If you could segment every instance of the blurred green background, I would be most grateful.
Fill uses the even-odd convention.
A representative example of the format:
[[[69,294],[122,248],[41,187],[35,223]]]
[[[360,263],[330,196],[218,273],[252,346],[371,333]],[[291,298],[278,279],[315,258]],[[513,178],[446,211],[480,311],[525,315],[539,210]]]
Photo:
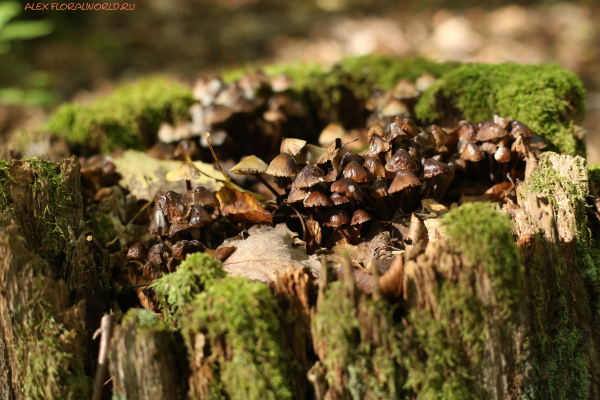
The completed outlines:
[[[302,61],[330,64],[344,56],[374,53],[402,56],[424,56],[437,60],[536,63],[556,62],[578,74],[588,91],[588,116],[584,126],[588,134],[588,162],[600,162],[600,26],[600,4],[596,1],[519,1],[431,0],[411,1],[335,0],[284,1],[276,0],[135,0],[117,2],[135,4],[134,11],[43,11],[25,10],[26,2],[0,2],[0,143],[13,133],[38,126],[60,101],[71,100],[86,103],[97,96],[110,93],[117,83],[154,73],[165,73],[190,84],[200,75],[213,74],[220,68],[253,63]]]

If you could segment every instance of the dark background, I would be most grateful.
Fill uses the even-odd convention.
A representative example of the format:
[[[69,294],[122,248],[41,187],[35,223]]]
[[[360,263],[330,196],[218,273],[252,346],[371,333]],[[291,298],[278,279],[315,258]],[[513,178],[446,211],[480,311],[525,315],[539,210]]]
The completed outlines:
[[[10,50],[0,56],[0,139],[22,129],[30,129],[41,123],[55,106],[65,100],[88,102],[96,96],[110,93],[116,84],[148,74],[168,74],[191,84],[199,75],[214,74],[218,69],[253,63],[302,61],[329,64],[344,56],[378,53],[401,56],[423,56],[438,60],[535,63],[556,62],[578,74],[588,90],[588,116],[584,125],[588,133],[588,162],[600,162],[600,26],[600,4],[596,1],[485,1],[466,0],[460,1],[432,0],[410,1],[338,0],[285,1],[274,0],[132,0],[134,11],[23,11],[13,21],[46,21],[52,24],[52,32],[40,38],[11,42]]]

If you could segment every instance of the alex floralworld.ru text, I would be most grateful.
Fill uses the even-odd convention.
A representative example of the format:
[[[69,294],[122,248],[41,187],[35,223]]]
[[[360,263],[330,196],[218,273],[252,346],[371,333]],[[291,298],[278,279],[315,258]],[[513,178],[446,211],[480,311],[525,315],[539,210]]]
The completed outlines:
[[[70,11],[80,10],[91,11],[107,11],[130,10],[135,10],[135,3],[60,3],[26,3],[24,10],[34,10],[38,11],[45,10]]]

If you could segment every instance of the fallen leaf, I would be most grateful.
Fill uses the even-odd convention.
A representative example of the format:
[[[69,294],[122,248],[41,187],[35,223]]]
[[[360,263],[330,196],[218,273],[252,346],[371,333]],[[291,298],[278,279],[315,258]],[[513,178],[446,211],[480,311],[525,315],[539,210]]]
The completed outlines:
[[[445,206],[430,198],[426,198],[428,199],[422,199],[421,202],[422,206],[430,213],[432,213],[436,215],[436,216],[440,216],[450,211],[449,210],[446,206]]]
[[[247,192],[241,192],[234,188],[224,186],[218,191],[216,195],[220,202],[221,206],[221,213],[227,216],[230,220],[239,222],[268,223],[272,223],[272,214],[264,209],[252,195]]]
[[[274,281],[276,271],[281,275],[289,267],[300,269],[308,267],[313,276],[318,277],[320,265],[316,255],[308,256],[304,248],[304,243],[295,236],[285,224],[280,224],[275,227],[255,225],[248,230],[248,235],[245,239],[227,240],[218,248],[235,246],[236,250],[223,262],[222,266],[228,274],[245,276],[251,279],[266,282]]]
[[[171,171],[175,170],[181,166],[182,162],[175,160],[161,160],[153,158],[142,152],[134,150],[126,150],[118,157],[113,160],[116,168],[123,178],[120,182],[120,185],[126,188],[139,199],[150,200],[160,190],[164,191],[173,190],[179,193],[185,193],[187,190],[185,181],[175,182],[168,182],[166,178],[166,174]],[[192,187],[203,186],[212,191],[220,189],[224,184],[222,174],[210,164],[199,162],[192,162],[202,173],[198,178],[192,180]]]

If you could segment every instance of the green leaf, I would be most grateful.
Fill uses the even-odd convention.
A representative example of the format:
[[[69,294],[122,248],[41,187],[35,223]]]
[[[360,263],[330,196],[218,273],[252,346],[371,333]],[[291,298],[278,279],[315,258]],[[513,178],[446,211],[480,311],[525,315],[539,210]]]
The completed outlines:
[[[9,23],[0,30],[0,41],[22,40],[35,38],[47,35],[53,30],[53,25],[51,21],[45,20],[39,21],[18,21]]]
[[[17,2],[9,1],[7,2],[0,3],[0,29],[2,29],[10,20],[19,15],[22,9],[22,5]]]

